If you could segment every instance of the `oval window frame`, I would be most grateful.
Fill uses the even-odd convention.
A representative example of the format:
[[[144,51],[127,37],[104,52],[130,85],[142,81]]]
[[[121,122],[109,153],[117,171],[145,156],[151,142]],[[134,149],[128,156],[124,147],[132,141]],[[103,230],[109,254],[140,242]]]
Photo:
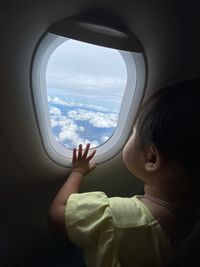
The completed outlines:
[[[49,58],[52,53],[61,43],[65,42],[68,38],[51,33],[46,33],[40,41],[35,52],[32,63],[31,80],[32,86],[33,98],[38,126],[44,148],[47,154],[53,161],[62,166],[67,167],[71,166],[72,150],[64,147],[56,141],[51,127],[49,115],[47,94],[46,87],[46,69]],[[146,85],[147,69],[146,58],[144,53],[132,52],[118,50],[123,59],[127,69],[127,82],[119,114],[117,126],[112,136],[104,143],[98,147],[95,157],[95,161],[98,163],[102,163],[116,156],[123,147],[129,137],[136,113],[141,102],[142,101]],[[136,74],[134,79],[132,74],[134,70]],[[126,118],[124,118],[124,114],[126,114]]]

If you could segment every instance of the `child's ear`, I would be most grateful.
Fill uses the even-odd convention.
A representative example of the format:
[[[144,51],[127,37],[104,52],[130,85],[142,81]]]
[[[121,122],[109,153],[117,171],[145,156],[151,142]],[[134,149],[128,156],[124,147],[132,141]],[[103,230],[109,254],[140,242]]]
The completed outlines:
[[[158,150],[155,145],[152,144],[148,146],[145,150],[145,170],[149,172],[153,172],[159,169],[159,168],[161,164],[161,156]]]

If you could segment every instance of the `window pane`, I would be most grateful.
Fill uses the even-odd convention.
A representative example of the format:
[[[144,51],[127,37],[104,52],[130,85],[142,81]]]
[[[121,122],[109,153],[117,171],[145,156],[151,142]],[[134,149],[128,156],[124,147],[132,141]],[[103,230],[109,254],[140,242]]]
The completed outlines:
[[[67,148],[77,147],[79,143],[85,144],[89,142],[92,147],[96,147],[106,142],[113,134],[117,125],[118,117],[127,81],[127,75],[126,66],[122,57],[118,50],[97,46],[73,40],[67,40],[56,48],[51,55],[48,62],[46,72],[46,86],[48,98],[48,106],[52,129],[55,139],[62,145]]]

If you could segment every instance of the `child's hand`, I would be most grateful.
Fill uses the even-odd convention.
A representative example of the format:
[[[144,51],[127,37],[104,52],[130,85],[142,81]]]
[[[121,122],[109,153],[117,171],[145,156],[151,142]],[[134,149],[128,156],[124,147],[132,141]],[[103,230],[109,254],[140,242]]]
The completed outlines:
[[[96,166],[96,162],[93,160],[92,160],[96,152],[96,150],[94,150],[88,157],[88,153],[90,145],[91,144],[87,144],[86,148],[85,149],[83,153],[82,146],[80,143],[78,151],[78,156],[77,154],[77,150],[75,147],[73,150],[72,168],[71,172],[76,172],[80,173],[84,176],[94,169]]]

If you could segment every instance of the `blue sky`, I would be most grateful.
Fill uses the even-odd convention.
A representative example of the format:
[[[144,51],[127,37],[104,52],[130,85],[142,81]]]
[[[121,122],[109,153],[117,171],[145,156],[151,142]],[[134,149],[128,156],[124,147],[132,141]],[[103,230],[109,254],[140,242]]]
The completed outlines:
[[[72,40],[68,40],[59,46],[51,55],[47,66],[46,75],[46,83],[51,124],[55,139],[62,145],[68,148],[77,147],[80,143],[84,144],[91,143],[91,147],[96,147],[107,141],[112,135],[116,127],[121,103],[126,85],[127,75],[126,66],[120,53],[116,50],[88,44]]]

